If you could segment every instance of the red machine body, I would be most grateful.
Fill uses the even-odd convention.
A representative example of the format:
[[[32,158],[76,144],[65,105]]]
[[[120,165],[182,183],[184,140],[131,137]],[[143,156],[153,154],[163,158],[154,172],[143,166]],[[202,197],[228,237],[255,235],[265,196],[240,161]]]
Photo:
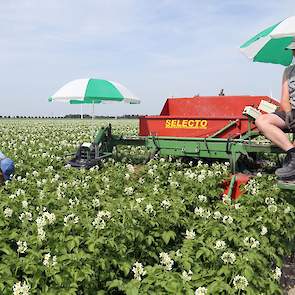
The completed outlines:
[[[159,116],[146,116],[140,117],[139,128],[139,136],[160,136],[183,137],[192,137],[203,138],[212,136],[221,129],[230,123],[236,121],[233,125],[217,135],[218,138],[235,138],[239,137],[248,131],[248,118],[242,114],[245,107],[250,106],[257,108],[261,100],[265,100],[274,104],[279,105],[277,101],[266,96],[198,96],[190,98],[168,98]],[[256,126],[251,122],[250,129],[255,130]]]
[[[235,181],[232,190],[231,195],[231,199],[236,200],[245,192],[242,187],[244,185],[249,181],[251,177],[249,175],[241,173],[237,173],[236,175],[235,173]],[[230,188],[230,181],[228,181],[224,183],[224,194],[228,195]]]

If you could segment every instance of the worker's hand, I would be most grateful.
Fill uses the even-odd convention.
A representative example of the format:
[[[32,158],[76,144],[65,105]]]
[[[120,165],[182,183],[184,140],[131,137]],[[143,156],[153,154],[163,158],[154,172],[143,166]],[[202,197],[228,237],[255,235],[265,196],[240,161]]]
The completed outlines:
[[[294,126],[295,128],[294,123],[295,123],[294,120],[293,116],[292,111],[288,111],[290,112],[286,112],[285,122],[286,126],[289,130],[293,128]]]

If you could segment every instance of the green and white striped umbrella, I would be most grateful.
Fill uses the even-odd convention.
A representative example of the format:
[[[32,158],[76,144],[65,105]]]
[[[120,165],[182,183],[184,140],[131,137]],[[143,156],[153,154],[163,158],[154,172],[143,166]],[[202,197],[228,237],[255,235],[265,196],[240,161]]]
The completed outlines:
[[[242,45],[240,49],[246,56],[256,62],[263,62],[268,63],[279,64],[287,66],[291,64],[293,57],[292,50],[286,50],[286,47],[292,42],[295,37],[295,16],[292,16],[276,24],[269,27],[256,35]]]
[[[99,103],[105,101],[116,101],[121,102],[121,101],[132,104],[137,104],[141,101],[136,97],[124,86],[119,83],[111,81],[99,79],[77,79],[70,82],[66,84],[61,88],[53,95],[49,99],[49,101],[63,101],[68,102],[73,104],[77,104],[79,100],[83,102],[80,103]]]

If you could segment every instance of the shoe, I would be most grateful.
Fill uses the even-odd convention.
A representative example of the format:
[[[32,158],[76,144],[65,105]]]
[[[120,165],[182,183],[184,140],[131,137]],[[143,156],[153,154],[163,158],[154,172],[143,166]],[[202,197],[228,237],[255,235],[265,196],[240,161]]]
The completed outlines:
[[[283,167],[287,166],[290,160],[291,160],[291,156],[290,153],[287,153],[285,157],[282,162],[282,167]]]
[[[295,153],[291,153],[285,157],[283,164],[283,167],[276,170],[275,173],[280,179],[284,180],[295,179]]]
[[[282,169],[285,170],[285,168],[288,164],[291,158],[290,153],[287,153],[285,157],[282,162],[282,167],[276,169],[275,173],[276,175],[281,173]]]

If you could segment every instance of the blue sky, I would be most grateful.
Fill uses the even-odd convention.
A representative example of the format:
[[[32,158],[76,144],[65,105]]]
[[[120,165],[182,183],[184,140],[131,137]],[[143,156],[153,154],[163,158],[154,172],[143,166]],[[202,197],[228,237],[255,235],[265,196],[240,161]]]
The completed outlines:
[[[117,81],[125,85],[143,101],[140,105],[131,105],[117,104],[96,106],[96,114],[115,115],[128,113],[151,114],[159,114],[167,97],[189,97],[196,94],[205,95],[216,95],[222,87],[227,95],[268,95],[272,92],[276,98],[280,99],[280,86],[283,67],[276,65],[253,63],[245,58],[239,51],[239,46],[256,33],[270,25],[294,14],[294,0],[270,0],[266,1],[242,0],[209,0],[205,1],[191,0],[49,0],[45,1],[33,0],[11,0],[0,2],[0,74],[1,78],[0,115],[61,115],[80,112],[80,107],[57,103],[48,103],[47,98],[68,81],[79,78],[95,77]],[[90,113],[90,106],[85,106],[85,112]]]

